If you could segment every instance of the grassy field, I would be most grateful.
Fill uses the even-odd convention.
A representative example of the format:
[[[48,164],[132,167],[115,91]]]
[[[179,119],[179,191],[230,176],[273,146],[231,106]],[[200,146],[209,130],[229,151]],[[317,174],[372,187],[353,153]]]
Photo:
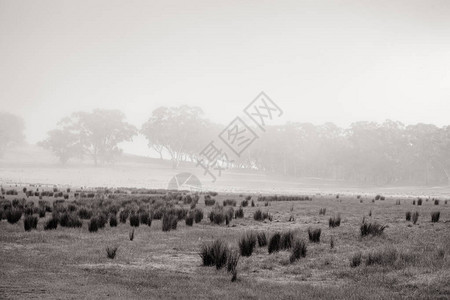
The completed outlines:
[[[417,199],[388,197],[384,200],[371,201],[375,195],[366,195],[359,199],[352,195],[314,194],[311,201],[257,201],[257,195],[251,195],[256,207],[243,207],[244,218],[231,219],[229,226],[213,224],[207,216],[214,206],[205,206],[203,194],[195,207],[204,210],[204,220],[189,227],[182,218],[174,231],[162,232],[162,220],[153,220],[150,226],[143,224],[135,228],[134,240],[130,240],[131,227],[129,221],[110,228],[109,224],[95,232],[88,232],[88,220],[84,220],[81,228],[58,227],[54,230],[44,230],[44,225],[53,215],[49,212],[38,221],[36,230],[24,231],[24,214],[17,223],[11,224],[4,220],[0,220],[0,298],[84,298],[201,299],[234,299],[238,298],[269,299],[450,299],[450,204],[441,198],[438,205],[424,198],[421,206],[417,206]],[[266,232],[268,239],[276,232],[284,232],[291,229],[296,239],[306,241],[307,255],[291,263],[291,249],[268,254],[268,247],[256,246],[250,258],[241,256],[237,266],[237,280],[231,283],[231,276],[226,270],[203,266],[199,253],[201,245],[220,239],[231,248],[237,248],[241,235],[251,232]],[[104,200],[103,209],[117,203],[122,211],[127,206],[154,208],[148,199],[156,199],[162,195],[141,195],[117,194],[115,199]],[[62,210],[67,210],[69,204],[76,203],[75,213],[84,206],[96,212],[100,208],[91,204],[101,202],[97,193],[93,199],[75,200],[74,191],[70,191],[68,200],[61,204]],[[381,235],[362,237],[359,230],[364,218],[365,224],[376,223],[387,226]],[[219,205],[226,199],[236,199],[236,210],[247,195],[221,194],[212,197]],[[321,228],[320,243],[314,243],[308,239],[308,228]],[[253,217],[257,210],[269,213],[272,220],[256,221]],[[329,218],[339,214],[342,219],[339,227],[329,228]],[[359,253],[363,254],[361,264],[355,267],[350,267],[350,259]],[[25,197],[21,187],[3,187],[18,190],[18,195],[5,195],[6,200]],[[405,219],[406,211],[420,213],[416,224]],[[114,260],[107,257],[106,248],[118,246]],[[175,203],[175,207],[189,209],[190,205],[176,200],[163,200]],[[430,222],[432,211],[440,211],[440,220],[435,223]],[[38,204],[39,198],[31,195],[27,200]],[[51,204],[55,197],[42,197]],[[318,213],[321,208],[327,208],[323,216]]]

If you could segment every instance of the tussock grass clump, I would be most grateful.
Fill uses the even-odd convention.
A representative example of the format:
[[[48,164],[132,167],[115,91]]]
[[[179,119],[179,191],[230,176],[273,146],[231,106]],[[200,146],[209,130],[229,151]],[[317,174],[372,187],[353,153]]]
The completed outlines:
[[[117,227],[118,223],[117,216],[115,215],[111,215],[109,221],[110,227]]]
[[[412,203],[414,206],[416,203],[416,201],[414,199]]]
[[[268,220],[272,221],[272,216],[267,212],[263,212],[259,209],[257,209],[254,214],[253,216],[254,220],[259,221],[264,221],[266,219],[270,219]]]
[[[406,215],[406,221],[411,221],[411,217],[412,213],[409,211],[407,211],[405,217]]]
[[[438,222],[440,217],[440,211],[434,211],[436,212],[432,212],[431,215],[431,221],[434,223]]]
[[[163,216],[162,225],[162,231],[167,232],[171,230],[176,230],[177,226],[178,218],[176,215],[167,213]]]
[[[440,201],[437,199],[435,199],[434,202],[435,205],[439,205]]]
[[[236,220],[238,218],[244,218],[244,211],[242,207],[238,208],[235,212],[235,216]]]
[[[126,210],[122,210],[119,214],[119,218],[121,223],[126,223],[127,220],[129,216],[129,210],[125,209]]]
[[[281,233],[280,247],[282,250],[286,250],[291,248],[293,244],[294,239],[294,235],[292,231],[289,230]]]
[[[149,226],[151,226],[152,220],[152,218],[149,212],[147,211],[143,211],[139,213],[140,222],[141,224],[145,224]]]
[[[98,221],[98,226],[100,229],[104,228],[108,221],[108,217],[107,213],[103,212],[99,212],[101,213],[98,213],[97,217]]]
[[[133,212],[133,214],[132,212],[129,218],[130,225],[133,227],[139,227],[140,224],[140,220],[139,215]]]
[[[194,213],[192,212],[190,212],[187,217],[186,216],[185,222],[187,226],[193,226],[194,220]]]
[[[396,200],[396,205],[401,205],[401,201],[400,200]]]
[[[129,236],[130,241],[133,241],[134,239],[135,233],[135,229],[134,228],[130,231]]]
[[[211,196],[209,195],[205,195],[204,197],[205,205],[208,206],[213,206],[215,203],[215,199],[211,198]]]
[[[267,237],[265,232],[259,231],[261,232],[258,232],[256,236],[257,236],[258,246],[261,247],[267,246]]]
[[[293,244],[290,257],[290,263],[294,263],[294,262],[302,257],[306,257],[307,247],[306,243],[303,240],[297,239],[293,242]]]
[[[420,206],[421,206],[423,201],[420,197],[417,202],[417,205]]]
[[[203,214],[203,210],[198,208],[197,208],[193,211],[194,213],[194,217],[195,223],[200,223],[202,220],[204,215]]]
[[[334,228],[340,226],[341,221],[341,217],[339,213],[338,215],[329,218],[329,226],[330,228]]]
[[[52,230],[57,228],[59,221],[57,217],[52,216],[46,223],[44,227],[44,230]]]
[[[30,215],[28,215],[24,217],[24,227],[25,231],[30,231],[37,228],[38,219],[36,216]]]
[[[326,213],[326,208],[320,208],[319,211],[319,215],[325,215]]]
[[[229,249],[227,245],[221,240],[216,240],[211,243],[206,243],[202,245],[199,254],[202,260],[203,266],[215,266],[218,270],[224,267],[227,263],[227,259],[229,255]]]
[[[371,223],[363,222],[360,227],[360,233],[362,237],[369,235],[376,236],[377,236],[381,235],[386,227],[377,223]]]
[[[412,218],[413,224],[416,224],[418,220],[419,216],[419,214],[417,211],[412,214]]]
[[[227,263],[227,272],[232,274],[231,282],[232,281],[233,283],[237,278],[237,267],[239,260],[240,256],[238,251],[234,250],[230,250],[228,254]]]
[[[236,206],[237,203],[236,200],[232,199],[227,199],[223,201],[223,206]]]
[[[313,228],[308,228],[308,233],[309,241],[311,242],[318,243],[320,242],[321,230],[320,228],[312,229]]]
[[[241,207],[247,207],[249,203],[249,201],[247,200],[242,200],[241,203]]]
[[[330,241],[330,249],[334,249],[335,243],[334,238],[335,237],[331,236]]]
[[[224,212],[223,207],[219,206],[217,206],[213,208],[209,215],[209,218],[211,222],[216,224],[218,225],[223,224],[226,218],[226,216]]]
[[[379,250],[376,250],[369,253],[366,260],[366,265],[368,266],[372,265],[376,265],[393,266],[395,262],[397,259],[398,253],[396,249],[391,247],[390,247]]]
[[[59,224],[63,227],[75,228],[82,227],[82,222],[78,216],[78,214],[65,212],[66,213],[63,213],[59,219]]]
[[[357,267],[361,264],[362,260],[362,253],[360,252],[356,252],[350,259],[350,266],[353,268]]]
[[[269,254],[280,251],[281,247],[281,234],[278,232],[277,232],[273,234],[269,240],[268,248],[268,252]]]
[[[40,207],[39,210],[39,218],[44,218],[46,214],[46,208],[44,207]]]
[[[97,217],[92,217],[88,224],[88,228],[89,232],[97,232],[99,228],[99,222]]]
[[[240,253],[242,256],[247,257],[251,256],[256,245],[257,239],[256,235],[252,232],[245,232],[241,237],[239,241],[239,245]]]
[[[106,248],[107,256],[110,259],[114,259],[116,255],[118,248],[119,247],[115,246],[113,247],[108,247]]]
[[[24,212],[20,209],[11,208],[13,209],[8,209],[6,212],[6,218],[8,222],[8,223],[13,224],[17,223],[21,218],[23,213]]]

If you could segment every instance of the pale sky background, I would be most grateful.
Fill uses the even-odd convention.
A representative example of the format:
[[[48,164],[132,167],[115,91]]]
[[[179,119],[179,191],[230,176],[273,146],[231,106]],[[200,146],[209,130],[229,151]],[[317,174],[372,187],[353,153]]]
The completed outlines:
[[[0,0],[0,109],[22,116],[25,120],[27,142],[34,143],[43,139],[47,131],[54,128],[57,121],[75,111],[99,108],[122,110],[133,125],[140,126],[158,106],[188,104],[202,107],[207,117],[221,123],[229,123],[262,89],[284,110],[283,121],[311,122],[317,124],[330,121],[344,127],[358,120],[377,121],[392,119],[409,124],[418,122],[433,123],[439,126],[450,125],[450,0],[362,1],[151,1],[32,1]],[[144,140],[125,147],[126,152],[141,153],[147,151]]]

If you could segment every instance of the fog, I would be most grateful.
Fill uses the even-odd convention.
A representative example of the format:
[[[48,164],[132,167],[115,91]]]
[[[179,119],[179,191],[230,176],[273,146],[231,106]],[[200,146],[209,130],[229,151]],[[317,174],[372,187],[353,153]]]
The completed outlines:
[[[95,109],[120,110],[128,123],[140,129],[158,107],[198,106],[203,110],[205,119],[223,128],[237,116],[244,116],[243,109],[263,90],[284,110],[282,116],[274,121],[273,125],[281,125],[287,122],[311,123],[317,126],[330,122],[345,130],[358,121],[377,122],[381,124],[386,120],[398,121],[406,126],[420,123],[433,124],[439,127],[449,125],[450,95],[450,3],[445,1],[228,1],[219,4],[208,1],[131,1],[75,1],[0,1],[0,110],[15,114],[24,120],[25,141],[32,145],[42,141],[61,119],[79,111],[91,112]],[[121,144],[125,153],[157,157],[156,153],[148,148],[145,137],[141,135]]]

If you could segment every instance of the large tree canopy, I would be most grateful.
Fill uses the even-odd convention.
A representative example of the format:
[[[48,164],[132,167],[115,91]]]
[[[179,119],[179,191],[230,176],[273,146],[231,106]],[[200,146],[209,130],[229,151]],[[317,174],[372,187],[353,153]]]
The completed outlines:
[[[96,164],[101,163],[113,162],[121,150],[117,145],[124,141],[131,141],[136,132],[136,128],[124,121],[125,117],[122,112],[115,110],[101,110],[97,109],[92,112],[77,112],[59,122],[60,129],[49,132],[49,136],[42,144],[50,149],[59,157],[62,162],[66,162],[69,158],[84,154],[90,155]]]
[[[0,112],[0,155],[2,155],[6,149],[8,147],[14,144],[20,143],[24,141],[24,133],[23,135],[24,128],[24,124],[23,120],[19,117],[9,113],[4,112]]]

